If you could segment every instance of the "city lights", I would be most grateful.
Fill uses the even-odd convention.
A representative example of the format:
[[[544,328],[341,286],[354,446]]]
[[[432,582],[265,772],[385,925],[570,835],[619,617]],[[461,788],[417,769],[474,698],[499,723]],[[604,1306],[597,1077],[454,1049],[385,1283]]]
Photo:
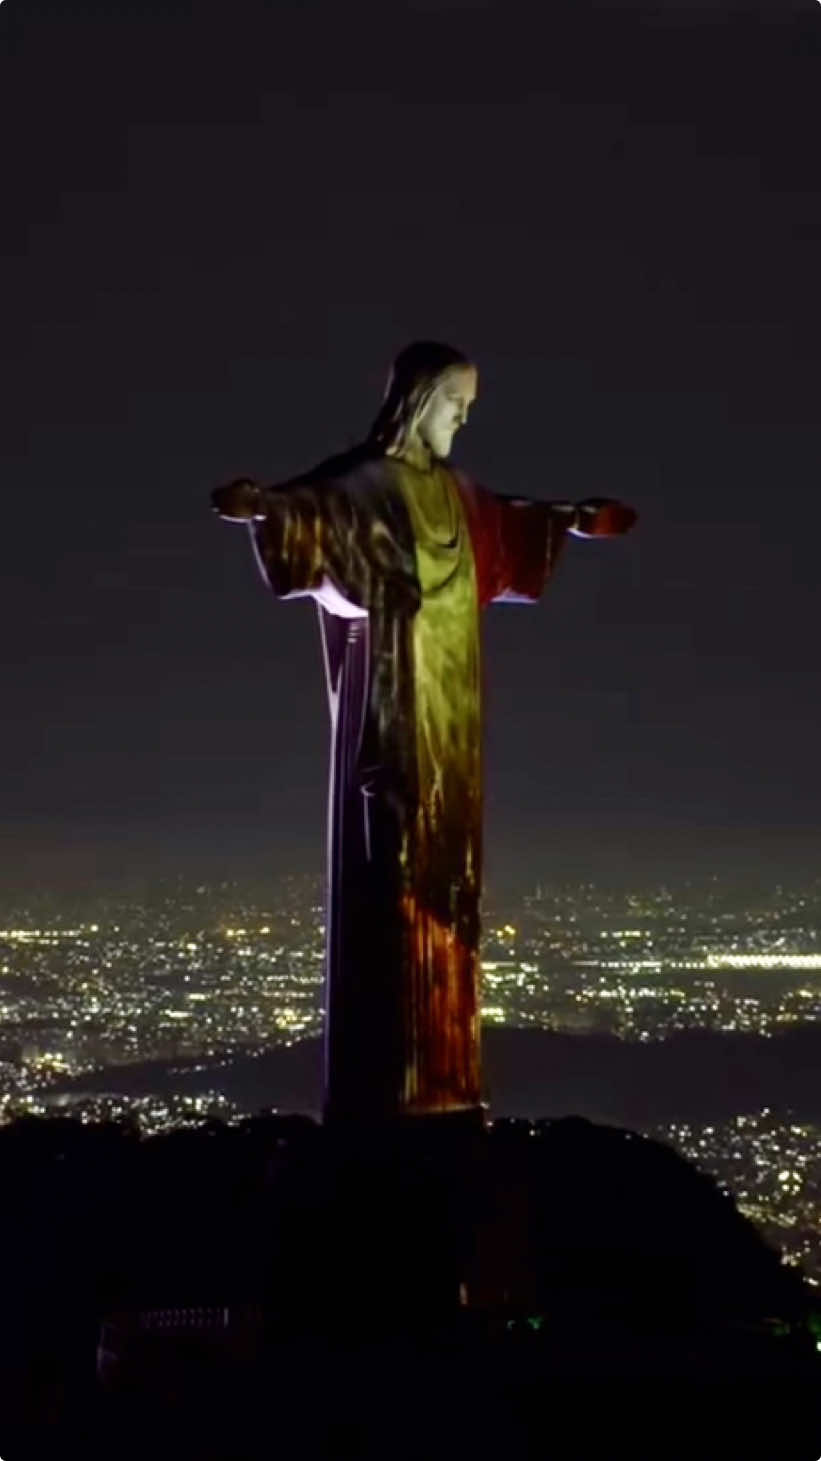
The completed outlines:
[[[220,1087],[224,1073],[234,1061],[322,1033],[325,909],[318,879],[289,878],[276,885],[263,902],[230,885],[210,891],[206,902],[179,889],[144,904],[102,903],[80,917],[7,908],[0,933],[0,1123],[24,1114],[69,1113],[84,1121],[132,1119],[144,1135],[213,1119],[232,1122],[248,1114]],[[718,888],[615,894],[584,884],[491,903],[483,946],[481,1011],[485,1024],[584,1035],[606,1034],[645,1048],[693,1031],[774,1038],[781,1032],[821,1022],[821,886],[742,899],[725,896]],[[821,1127],[760,1104],[718,1124],[669,1123],[646,1129],[714,1177],[785,1258],[819,1283],[821,1262],[816,1236],[821,1221]],[[141,1096],[117,1095],[116,1071],[150,1062],[167,1071],[161,1090]],[[173,1091],[175,1072],[200,1075],[205,1091]],[[100,1091],[100,1072],[112,1072],[109,1094]]]

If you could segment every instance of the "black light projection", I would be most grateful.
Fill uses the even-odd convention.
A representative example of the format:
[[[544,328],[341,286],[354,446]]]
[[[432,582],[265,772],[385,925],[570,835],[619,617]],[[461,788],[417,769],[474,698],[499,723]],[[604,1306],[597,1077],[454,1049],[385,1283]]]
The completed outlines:
[[[330,1118],[478,1109],[481,1100],[478,993],[482,830],[480,609],[493,602],[535,602],[555,568],[568,536],[597,537],[626,532],[634,522],[634,511],[611,499],[593,499],[576,504],[499,496],[447,464],[454,433],[464,424],[477,390],[477,369],[459,350],[424,340],[404,348],[394,362],[381,409],[364,443],[280,485],[263,488],[242,479],[214,491],[213,504],[224,519],[248,523],[262,576],[278,598],[312,595],[318,603],[332,730],[329,812],[329,896],[327,949],[326,1110]]]

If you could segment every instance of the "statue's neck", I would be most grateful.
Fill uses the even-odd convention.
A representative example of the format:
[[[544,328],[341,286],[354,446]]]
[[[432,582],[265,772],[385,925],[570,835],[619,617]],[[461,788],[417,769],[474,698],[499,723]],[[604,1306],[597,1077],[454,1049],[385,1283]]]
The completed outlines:
[[[413,438],[404,444],[402,448],[392,454],[398,460],[422,472],[430,472],[434,465],[435,460],[431,451],[420,438]]]

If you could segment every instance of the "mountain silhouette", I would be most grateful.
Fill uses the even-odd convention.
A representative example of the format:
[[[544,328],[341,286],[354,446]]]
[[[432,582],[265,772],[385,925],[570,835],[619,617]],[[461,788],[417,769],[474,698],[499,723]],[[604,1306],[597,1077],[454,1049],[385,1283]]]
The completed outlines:
[[[807,1119],[821,1118],[821,1026],[806,1025],[771,1038],[692,1031],[658,1042],[627,1042],[612,1036],[523,1030],[492,1026],[483,1031],[484,1080],[492,1113],[534,1117],[576,1114],[598,1122],[633,1125],[676,1120],[720,1120],[765,1106]],[[291,1045],[202,1063],[202,1058],[116,1066],[54,1086],[50,1095],[109,1091],[130,1095],[175,1091],[193,1093],[218,1088],[248,1111],[270,1108],[317,1116],[321,1107],[322,1049],[320,1040],[308,1040]]]
[[[0,1129],[0,1178],[13,1198],[0,1213],[6,1267],[0,1374],[0,1448],[10,1461],[77,1452],[90,1458],[174,1455],[208,1461],[304,1454],[324,1458],[473,1454],[573,1460],[623,1452],[638,1461],[693,1455],[761,1461],[816,1461],[821,1446],[812,1295],[711,1180],[668,1148],[628,1131],[574,1117],[532,1123],[502,1118],[488,1130],[447,1117],[381,1130],[336,1132],[294,1115],[251,1118],[234,1128],[217,1123],[140,1140],[129,1127],[30,1118]],[[253,1309],[261,1316],[252,1334],[228,1319]],[[107,1368],[98,1379],[102,1329]]]

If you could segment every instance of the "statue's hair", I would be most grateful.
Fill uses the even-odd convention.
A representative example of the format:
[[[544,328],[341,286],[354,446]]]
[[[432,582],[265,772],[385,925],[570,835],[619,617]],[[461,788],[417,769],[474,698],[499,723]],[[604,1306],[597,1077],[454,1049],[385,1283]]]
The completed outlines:
[[[402,448],[417,418],[424,410],[434,390],[445,372],[455,366],[467,366],[472,363],[462,352],[448,345],[432,341],[418,341],[407,346],[397,355],[390,370],[382,405],[368,433],[368,442],[385,454],[393,454]]]

